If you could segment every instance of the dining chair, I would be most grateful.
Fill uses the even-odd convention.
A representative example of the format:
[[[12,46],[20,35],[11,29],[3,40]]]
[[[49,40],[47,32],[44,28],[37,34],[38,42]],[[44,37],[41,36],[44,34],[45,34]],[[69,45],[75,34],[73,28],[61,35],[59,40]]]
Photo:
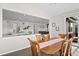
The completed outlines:
[[[41,34],[36,34],[36,39],[39,43],[43,42],[43,39]]]
[[[65,33],[61,33],[59,34],[58,34],[60,38],[65,39],[66,38],[66,34]]]
[[[64,53],[62,53],[64,57],[65,56],[71,56],[72,54],[71,49],[72,51],[72,44],[73,38],[69,39],[68,39],[64,42],[63,46],[63,50],[61,51]]]
[[[33,36],[30,38],[26,38],[29,40],[31,48],[32,54],[33,56],[40,55],[40,50],[39,43],[43,42],[42,37],[40,34],[37,34]]]
[[[49,34],[43,34],[42,36],[42,40],[45,41],[51,40],[50,39],[50,38]]]
[[[72,38],[71,37],[69,43],[68,47],[69,47],[68,51],[69,51],[68,55],[72,56],[72,50],[71,52],[72,48],[72,43],[74,39]]]
[[[67,52],[68,46],[68,42],[64,42],[63,47],[62,54],[63,56],[67,56],[67,54],[68,50]]]
[[[30,38],[26,38],[29,40],[31,46],[32,56],[35,56],[40,55],[40,50],[39,45],[37,41],[32,41]]]

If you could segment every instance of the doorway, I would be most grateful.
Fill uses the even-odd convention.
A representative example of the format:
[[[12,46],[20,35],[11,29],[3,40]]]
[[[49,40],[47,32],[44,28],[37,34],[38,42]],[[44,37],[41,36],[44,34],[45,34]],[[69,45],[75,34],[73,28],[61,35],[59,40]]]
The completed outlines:
[[[78,26],[77,19],[73,17],[67,17],[66,20],[66,30],[67,36],[68,34],[70,38],[71,37],[70,34],[73,33],[74,33],[76,37],[78,37]],[[75,43],[78,43],[78,39],[76,38],[72,41]]]

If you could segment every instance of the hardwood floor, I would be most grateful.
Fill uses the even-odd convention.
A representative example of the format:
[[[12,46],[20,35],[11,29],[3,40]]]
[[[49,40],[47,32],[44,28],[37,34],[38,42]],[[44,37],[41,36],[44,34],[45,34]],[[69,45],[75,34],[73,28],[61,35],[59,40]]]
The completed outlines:
[[[32,56],[31,49],[32,48],[28,48],[14,52],[3,55],[4,56]],[[46,54],[45,54],[41,53],[40,56],[51,56]],[[56,55],[52,55],[54,56],[58,56],[58,54],[54,54]]]
[[[4,56],[32,56],[31,49],[32,48],[28,48],[14,52],[3,55]],[[72,49],[72,56],[79,56],[79,47],[77,47],[73,46]],[[41,56],[47,56],[49,55],[41,54]],[[54,55],[52,56],[58,56],[56,55],[58,54]]]
[[[28,48],[24,49],[14,52],[3,55],[4,56],[32,56],[31,49],[32,48]]]

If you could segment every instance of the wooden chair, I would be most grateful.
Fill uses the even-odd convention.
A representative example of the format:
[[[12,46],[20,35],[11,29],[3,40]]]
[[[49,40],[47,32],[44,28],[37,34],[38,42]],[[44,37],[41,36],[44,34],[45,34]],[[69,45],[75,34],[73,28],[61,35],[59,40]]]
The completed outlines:
[[[60,36],[58,37],[65,39],[66,38],[66,34],[62,33],[58,35]]]
[[[36,34],[36,39],[39,43],[43,42],[43,39],[41,34],[37,35]]]
[[[31,47],[32,55],[35,56],[40,55],[40,50],[39,46],[38,41],[32,41],[30,38],[26,38],[29,40]]]
[[[72,47],[72,44],[73,38],[66,40],[66,42],[64,42],[63,47],[63,51],[62,49],[63,55],[64,56],[71,56],[72,55],[71,51]]]
[[[33,40],[29,38],[26,38],[29,40],[31,47],[32,54],[33,56],[40,55],[40,50],[39,43],[43,42],[42,37],[40,34],[36,34],[35,36],[35,40]]]
[[[42,36],[42,40],[45,41],[51,40],[50,39],[50,38],[49,34],[43,34]]]
[[[68,46],[68,42],[66,42],[64,43],[62,49],[63,47],[62,54],[63,56],[67,56],[67,52]]]

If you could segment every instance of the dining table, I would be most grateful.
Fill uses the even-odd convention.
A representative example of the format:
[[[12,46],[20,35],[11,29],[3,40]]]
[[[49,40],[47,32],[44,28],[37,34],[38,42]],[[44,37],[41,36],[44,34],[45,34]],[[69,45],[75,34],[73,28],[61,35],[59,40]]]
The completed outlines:
[[[48,41],[40,43],[39,42],[40,51],[43,53],[50,55],[54,54],[59,51],[60,51],[60,56],[62,53],[62,46],[64,42],[64,39],[60,38],[56,38],[58,39],[52,39]]]

